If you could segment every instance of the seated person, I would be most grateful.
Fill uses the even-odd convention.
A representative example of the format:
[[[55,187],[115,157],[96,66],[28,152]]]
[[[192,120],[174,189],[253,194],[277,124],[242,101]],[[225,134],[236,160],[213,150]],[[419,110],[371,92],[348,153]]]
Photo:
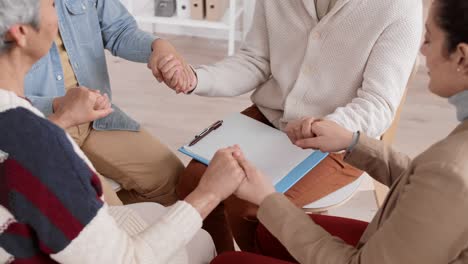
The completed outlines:
[[[214,245],[207,233],[201,230],[202,221],[220,201],[228,197],[238,188],[245,175],[233,155],[239,149],[232,147],[219,151],[196,190],[185,199],[166,209],[155,203],[144,203],[127,206],[109,207],[104,201],[101,183],[93,166],[76,144],[63,130],[44,118],[43,114],[24,98],[24,77],[34,64],[47,53],[57,35],[58,29],[56,12],[53,0],[0,0],[0,132],[0,263],[74,263],[78,264],[95,263],[208,263],[215,255]],[[104,116],[112,111],[109,105],[102,105],[102,109],[76,110],[79,106],[71,104],[71,118],[66,119],[69,125],[79,124],[84,116]],[[97,93],[90,93],[87,100],[80,100],[93,106],[106,101]]]
[[[214,64],[195,68],[199,83],[194,83],[194,94],[205,96],[236,96],[253,91],[252,100],[255,105],[244,112],[247,115],[284,131],[294,140],[297,123],[291,121],[307,118],[332,120],[350,130],[360,130],[372,137],[380,137],[391,124],[402,97],[415,61],[422,34],[422,2],[403,0],[377,0],[364,2],[360,0],[304,0],[300,1],[258,0],[252,27],[241,50],[234,56]],[[231,197],[213,213],[205,223],[205,227],[213,237],[219,252],[233,249],[231,231],[241,249],[250,251],[254,249],[254,231],[258,223],[255,218],[257,207],[253,205]],[[286,196],[300,208],[350,183],[362,175],[362,171],[344,162],[342,154],[331,154],[307,175],[287,192]],[[192,162],[181,176],[177,191],[181,200],[197,186],[196,177],[200,178],[206,168],[202,163]],[[162,66],[162,71],[171,80],[171,72]],[[224,210],[228,219],[226,223]]]
[[[468,15],[468,2],[464,0],[435,0],[432,5],[426,26],[427,30],[424,43],[421,50],[426,57],[430,78],[429,88],[431,92],[450,101],[456,108],[460,125],[444,139],[436,143],[413,160],[408,157],[389,148],[383,143],[364,134],[354,133],[330,120],[316,121],[310,131],[315,137],[300,136],[296,144],[303,148],[311,148],[334,152],[348,149],[347,162],[367,172],[375,179],[391,188],[387,199],[367,228],[357,221],[323,216],[312,216],[313,221],[284,196],[276,193],[261,173],[241,157],[240,162],[248,176],[236,194],[260,206],[258,218],[271,234],[267,234],[264,228],[259,229],[257,238],[259,253],[283,259],[279,260],[245,253],[231,253],[218,257],[212,264],[242,263],[269,264],[285,264],[289,261],[312,264],[326,263],[335,264],[355,263],[370,264],[419,263],[430,264],[453,263],[468,263],[468,161]],[[293,257],[288,257],[284,249],[282,251],[276,237]]]
[[[34,65],[25,80],[25,90],[27,98],[47,117],[60,111],[69,104],[76,100],[84,99],[95,90],[111,98],[112,92],[105,57],[105,49],[109,50],[113,55],[137,62],[147,63],[156,76],[161,76],[157,65],[162,59],[170,54],[179,66],[186,65],[170,43],[138,29],[138,25],[119,0],[56,0],[56,9],[59,19],[59,33],[47,55]],[[116,106],[112,105],[114,111],[105,117],[97,117],[89,116],[83,120],[83,124],[67,127],[67,131],[93,164],[99,173],[119,183],[123,189],[118,193],[119,198],[113,194],[106,195],[111,204],[121,204],[120,199],[126,204],[140,202],[156,202],[167,206],[175,203],[178,199],[175,192],[175,188],[179,175],[184,169],[182,162],[162,143]],[[57,116],[53,121],[60,126],[67,123],[68,116]],[[131,89],[137,91],[136,87],[127,87]],[[192,71],[185,71],[189,74],[193,75]]]

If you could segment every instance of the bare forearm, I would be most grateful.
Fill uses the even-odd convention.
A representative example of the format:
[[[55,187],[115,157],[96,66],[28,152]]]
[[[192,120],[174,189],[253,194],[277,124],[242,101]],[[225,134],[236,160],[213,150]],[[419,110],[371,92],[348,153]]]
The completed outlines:
[[[205,193],[198,189],[195,189],[191,194],[186,197],[185,202],[186,202],[193,206],[200,214],[203,219],[204,219],[218,206],[221,201],[214,195],[209,193]]]

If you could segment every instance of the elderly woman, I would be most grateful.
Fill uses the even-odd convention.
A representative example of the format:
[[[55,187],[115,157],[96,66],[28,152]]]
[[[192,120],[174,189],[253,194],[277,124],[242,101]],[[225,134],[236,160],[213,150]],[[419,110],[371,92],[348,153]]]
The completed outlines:
[[[370,264],[417,263],[432,264],[468,262],[468,118],[468,2],[464,0],[435,0],[432,5],[426,26],[427,30],[421,52],[426,56],[430,77],[429,89],[433,93],[448,100],[456,107],[458,119],[461,123],[444,139],[436,143],[413,160],[387,147],[381,142],[358,132],[353,133],[332,121],[316,121],[309,132],[317,136],[298,140],[296,144],[301,147],[336,152],[351,148],[345,161],[367,172],[377,180],[389,186],[391,190],[385,202],[365,231],[355,223],[351,220],[340,219],[341,224],[330,233],[321,226],[337,219],[332,217],[321,217],[320,222],[312,220],[281,194],[277,194],[256,169],[241,157],[240,161],[247,173],[247,179],[236,194],[260,206],[258,217],[274,237],[260,229],[257,238],[260,253],[290,261],[295,261],[282,252],[278,244],[273,243],[276,236],[298,263],[325,263],[336,264],[355,263]],[[215,264],[239,263],[272,264],[288,262],[242,253],[229,253],[216,259]],[[356,243],[351,243],[352,237],[357,237]]]
[[[207,171],[200,187],[186,198],[168,209],[154,203],[137,204],[127,207],[122,206],[110,207],[105,202],[100,181],[93,166],[78,147],[64,131],[47,120],[24,96],[24,78],[34,63],[47,53],[57,35],[57,17],[53,0],[0,0],[0,242],[0,263],[140,263],[208,263],[215,254],[213,243],[206,232],[200,231],[202,220],[219,202],[232,194],[238,187],[245,175],[233,155],[237,148],[228,148],[220,151]],[[70,104],[68,109],[70,126],[82,123],[82,116],[104,116],[111,111],[109,105],[83,114],[82,105]],[[93,106],[103,97],[96,92],[93,96],[88,96],[84,103]],[[64,114],[58,111],[55,115]]]
[[[284,131],[294,140],[297,121],[305,117],[320,118],[334,121],[350,130],[360,130],[372,137],[380,137],[391,124],[403,94],[415,61],[422,34],[422,1],[404,0],[375,0],[371,1],[353,0],[257,0],[253,24],[244,44],[236,55],[214,64],[196,67],[195,71],[198,79],[193,93],[202,96],[236,96],[252,92],[253,107],[246,110],[244,114]],[[234,248],[231,232],[240,248],[249,251],[255,249],[254,232],[258,222],[255,216],[258,207],[230,196],[205,222],[205,227],[211,234],[219,252]],[[350,183],[362,175],[361,171],[343,161],[343,155],[334,153],[323,161],[289,190],[285,194],[297,207],[302,207]],[[206,167],[199,162],[192,162],[179,179],[178,194],[182,199],[195,188]],[[173,77],[171,69],[177,69],[175,60],[161,67],[168,79]]]

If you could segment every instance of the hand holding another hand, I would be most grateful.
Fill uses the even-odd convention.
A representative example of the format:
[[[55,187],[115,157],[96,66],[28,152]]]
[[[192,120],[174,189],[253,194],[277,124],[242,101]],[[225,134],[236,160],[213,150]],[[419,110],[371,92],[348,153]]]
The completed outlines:
[[[48,118],[54,123],[65,129],[78,125],[94,121],[107,116],[113,112],[109,98],[107,94],[101,95],[99,91],[92,90],[85,87],[79,87],[77,88],[69,89],[65,96],[56,98],[53,103],[53,107],[54,113]]]
[[[245,200],[254,204],[259,205],[270,195],[276,192],[275,188],[266,176],[259,170],[249,161],[245,158],[244,154],[240,151],[235,151],[234,156],[239,164],[242,168],[246,176],[237,190],[234,194],[239,198]]]
[[[191,194],[186,197],[185,201],[193,206],[200,214],[204,218],[221,202],[233,194],[238,188],[245,176],[244,172],[237,161],[234,157],[234,153],[239,152],[239,148],[236,146],[219,150],[215,155],[196,189]]]
[[[220,150],[216,153],[203,177],[200,182],[198,188],[206,193],[211,193],[221,201],[225,200],[235,192],[245,177],[245,173],[237,161],[234,157],[235,154],[240,152],[238,145]]]
[[[153,53],[147,67],[152,70],[153,74],[159,82],[163,82],[177,93],[184,93],[186,94],[193,90],[196,86],[197,80],[195,73],[173,46],[167,40],[158,39],[153,44]]]
[[[301,119],[289,122],[285,129],[285,132],[293,144],[294,144],[299,140],[307,138],[311,138],[315,136],[313,132],[312,131],[312,126],[315,122],[319,121],[318,119],[310,118],[303,118]]]
[[[304,136],[295,138],[294,144],[304,149],[318,149],[324,152],[339,152],[345,150],[352,144],[353,138],[353,132],[346,129],[334,122],[329,120],[318,120],[309,125],[310,121],[304,121],[308,123],[302,126],[308,129],[310,128],[310,132],[308,132],[309,137]]]

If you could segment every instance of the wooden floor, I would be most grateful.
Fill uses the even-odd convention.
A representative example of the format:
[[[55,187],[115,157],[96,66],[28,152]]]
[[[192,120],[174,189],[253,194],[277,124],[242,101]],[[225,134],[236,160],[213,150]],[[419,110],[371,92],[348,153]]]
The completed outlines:
[[[108,63],[111,76],[111,82],[114,93],[113,101],[136,119],[141,122],[143,126],[165,143],[175,152],[181,146],[186,143],[198,132],[214,121],[223,117],[230,113],[237,112],[251,105],[249,95],[233,98],[204,98],[193,95],[177,95],[164,85],[157,82],[145,65],[130,62],[109,56]],[[426,66],[421,65],[416,78],[410,87],[394,145],[396,149],[413,157],[424,150],[436,141],[447,135],[457,124],[453,107],[449,105],[446,99],[442,99],[430,94],[427,89],[428,79]],[[225,57],[227,46],[224,41],[178,36],[166,36],[179,50],[191,64],[195,65],[215,62]],[[370,220],[376,210],[375,202],[371,193],[372,185],[367,181],[362,188],[362,192],[346,205],[330,212],[333,214]],[[190,160],[181,153],[176,154],[186,163]]]

